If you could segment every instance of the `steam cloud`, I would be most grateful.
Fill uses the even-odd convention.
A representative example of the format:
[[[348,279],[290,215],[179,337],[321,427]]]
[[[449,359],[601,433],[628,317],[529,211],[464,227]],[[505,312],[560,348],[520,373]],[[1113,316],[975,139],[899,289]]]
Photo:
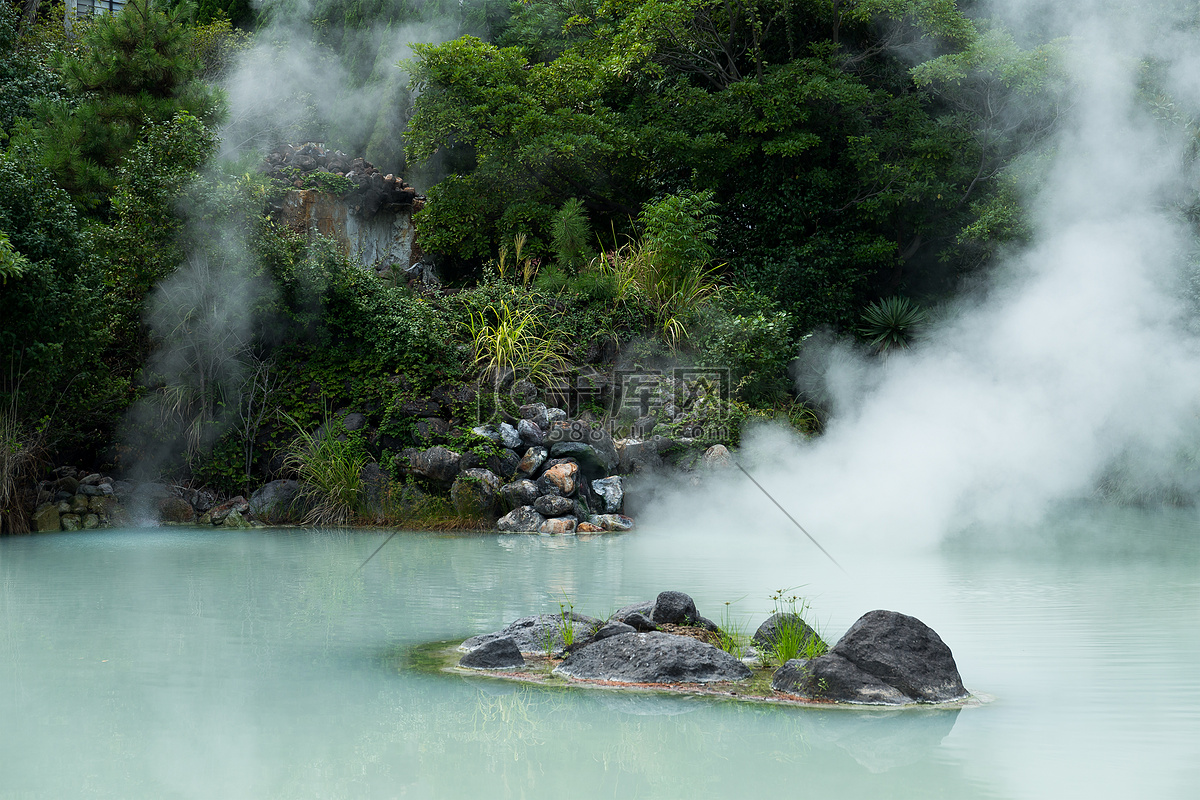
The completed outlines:
[[[883,363],[863,359],[847,344],[835,344],[805,358],[819,362],[824,388],[834,399],[835,414],[823,437],[800,443],[774,429],[748,434],[740,458],[828,549],[845,558],[864,545],[928,546],[969,528],[1003,531],[1006,526],[1035,524],[1063,502],[1099,496],[1144,503],[1188,503],[1200,496],[1200,471],[1194,462],[1200,439],[1200,347],[1193,294],[1195,236],[1180,208],[1194,195],[1196,131],[1179,121],[1200,107],[1200,51],[1195,33],[1196,11],[1163,4],[1077,3],[1054,11],[1035,3],[1007,10],[1040,25],[1072,36],[1068,60],[1077,94],[1034,202],[1036,240],[1026,251],[1009,256],[983,292],[962,304],[920,345]],[[701,497],[687,491],[656,510],[650,524],[745,528],[747,519],[765,527],[789,525],[756,489],[736,475],[722,482],[729,492]],[[1155,59],[1177,107],[1154,113],[1139,89],[1141,59]]]

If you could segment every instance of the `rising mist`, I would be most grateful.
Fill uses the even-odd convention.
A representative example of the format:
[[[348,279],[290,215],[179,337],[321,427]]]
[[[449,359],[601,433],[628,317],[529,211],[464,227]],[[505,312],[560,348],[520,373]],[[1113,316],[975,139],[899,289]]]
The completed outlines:
[[[1178,4],[1031,3],[996,8],[1027,42],[1043,31],[1068,34],[1067,67],[1076,88],[1046,170],[1031,183],[1034,237],[1030,246],[1005,258],[986,286],[962,301],[911,350],[880,361],[839,342],[803,354],[817,372],[835,411],[824,436],[803,443],[770,427],[748,432],[740,458],[762,482],[836,557],[848,558],[863,545],[906,548],[932,544],[972,527],[1000,537],[1009,526],[1034,524],[1055,508],[1076,500],[1188,505],[1200,497],[1200,341],[1194,292],[1195,230],[1182,211],[1194,196],[1196,131],[1181,121],[1200,107],[1200,46],[1195,9],[1183,13]],[[759,492],[736,472],[715,492],[685,492],[645,514],[644,525],[745,529],[747,519],[774,529],[791,526]],[[1159,98],[1146,88],[1148,60],[1162,84]]]

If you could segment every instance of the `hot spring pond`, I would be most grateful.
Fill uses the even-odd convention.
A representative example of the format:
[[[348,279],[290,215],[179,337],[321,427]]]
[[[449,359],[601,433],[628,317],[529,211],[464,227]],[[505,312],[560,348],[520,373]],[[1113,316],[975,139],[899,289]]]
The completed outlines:
[[[672,532],[649,530],[605,538],[400,534],[360,573],[353,570],[384,538],[381,532],[275,530],[240,532],[148,529],[0,538],[0,798],[463,798],[467,797],[674,798],[757,796],[864,798],[1192,798],[1200,784],[1200,514],[1082,511],[1045,530],[962,537],[932,552],[848,554],[844,576],[800,537],[777,531]],[[520,615],[555,611],[568,598],[578,612],[599,616],[668,588],[687,591],[705,615],[719,620],[724,610],[750,630],[771,612],[770,593],[803,584],[823,633],[833,642],[864,611],[885,607],[920,617],[951,646],[967,687],[991,702],[954,709],[850,710],[758,705],[719,698],[529,685],[434,671],[420,661],[429,644],[498,629]]]

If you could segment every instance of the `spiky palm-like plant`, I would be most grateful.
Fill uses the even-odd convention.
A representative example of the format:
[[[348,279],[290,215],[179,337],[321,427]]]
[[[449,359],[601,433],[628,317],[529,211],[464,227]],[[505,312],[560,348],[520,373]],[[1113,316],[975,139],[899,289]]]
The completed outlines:
[[[927,313],[908,298],[899,296],[893,296],[874,301],[862,315],[859,331],[876,350],[882,353],[895,349],[907,347],[911,342],[915,332],[928,318]]]

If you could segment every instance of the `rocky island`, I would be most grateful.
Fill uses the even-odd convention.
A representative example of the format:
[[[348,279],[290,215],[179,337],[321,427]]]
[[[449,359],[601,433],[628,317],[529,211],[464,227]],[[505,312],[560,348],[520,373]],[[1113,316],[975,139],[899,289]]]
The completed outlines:
[[[571,609],[517,619],[501,630],[476,636],[457,644],[431,646],[430,661],[445,670],[545,684],[644,689],[721,696],[769,702],[899,706],[959,705],[970,699],[950,650],[936,632],[916,618],[893,611],[875,610],[862,615],[831,648],[797,613],[778,612],[762,623],[747,643],[701,615],[690,597],[681,591],[665,591],[652,601],[626,606],[604,620],[577,614]]]

